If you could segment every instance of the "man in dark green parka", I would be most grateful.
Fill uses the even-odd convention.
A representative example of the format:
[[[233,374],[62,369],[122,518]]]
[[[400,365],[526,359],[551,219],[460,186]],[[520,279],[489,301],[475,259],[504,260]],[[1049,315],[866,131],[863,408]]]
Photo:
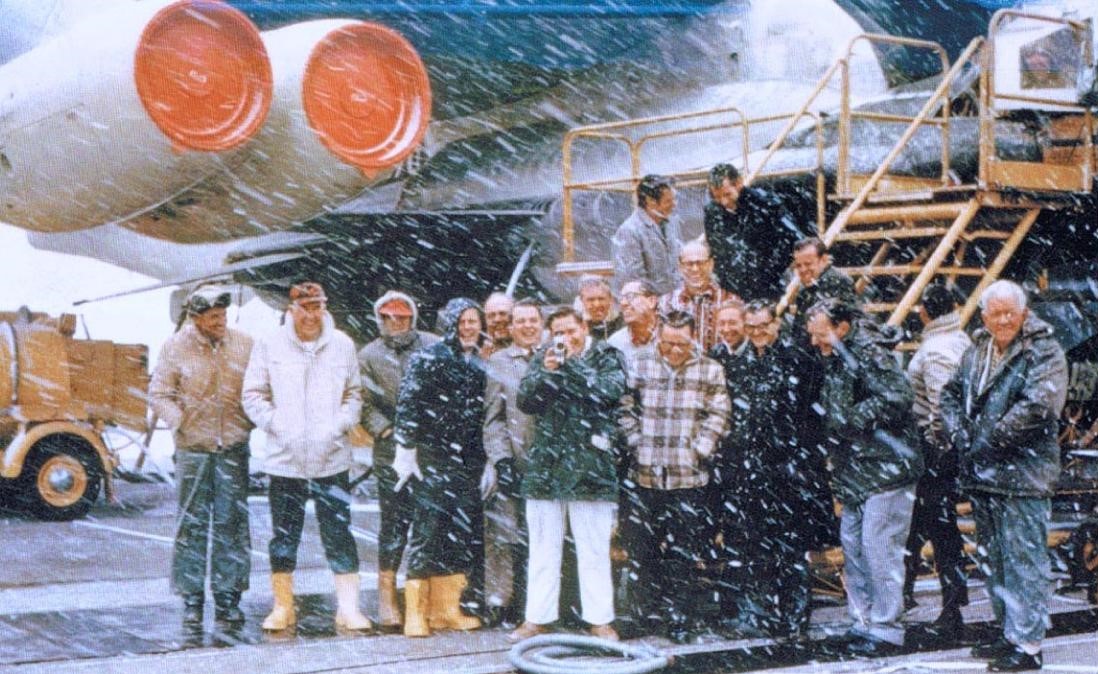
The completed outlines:
[[[1042,667],[1040,648],[1048,619],[1051,571],[1046,545],[1054,484],[1060,472],[1057,426],[1067,392],[1067,368],[1064,352],[1053,336],[1053,327],[1028,312],[1025,293],[1020,286],[1008,281],[996,281],[979,298],[984,326],[974,334],[974,343],[965,353],[957,372],[943,390],[941,400],[942,427],[959,453],[961,486],[973,503],[978,548],[982,550],[989,596],[1002,633],[995,641],[973,648],[973,656],[990,658],[989,671],[1020,671]]]
[[[869,323],[853,304],[829,298],[808,309],[806,326],[812,343],[825,359],[825,371],[819,404],[823,407],[832,489],[843,508],[840,527],[849,614],[854,621],[849,652],[872,657],[893,654],[904,642],[902,588],[905,546],[913,510],[915,484],[924,469],[911,412],[914,394],[896,358],[880,342],[875,324]]]
[[[516,641],[546,631],[547,624],[557,621],[563,536],[566,517],[575,538],[583,618],[596,636],[615,639],[610,557],[610,540],[618,491],[614,446],[616,410],[627,383],[621,354],[604,342],[591,340],[584,320],[573,309],[560,309],[546,321],[554,340],[535,354],[518,390],[518,409],[535,417],[535,435],[520,493],[525,498],[529,538],[529,568],[525,622],[511,635]]]

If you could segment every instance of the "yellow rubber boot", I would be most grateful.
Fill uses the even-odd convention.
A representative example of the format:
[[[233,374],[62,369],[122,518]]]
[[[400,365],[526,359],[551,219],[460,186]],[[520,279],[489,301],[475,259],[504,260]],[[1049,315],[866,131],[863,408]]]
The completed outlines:
[[[337,607],[335,618],[335,625],[337,629],[354,631],[368,631],[373,629],[373,623],[360,611],[359,604],[360,577],[357,572],[342,574],[335,574],[334,578],[336,591]]]
[[[428,622],[428,613],[430,606],[430,582],[426,579],[408,579],[405,584],[405,606],[404,635],[410,637],[423,637],[430,636],[431,632]]]
[[[296,617],[294,605],[292,573],[284,572],[271,573],[271,581],[274,598],[274,605],[271,612],[262,623],[262,629],[268,631],[278,631],[285,630],[294,625],[296,621]]]
[[[396,631],[402,626],[402,619],[397,601],[396,584],[396,571],[379,571],[379,621],[382,629],[388,631]]]
[[[461,595],[467,584],[467,580],[465,574],[451,574],[453,575],[432,577],[430,581],[432,627],[439,629],[449,629],[465,631],[479,629],[481,625],[479,618],[463,615],[460,606]]]

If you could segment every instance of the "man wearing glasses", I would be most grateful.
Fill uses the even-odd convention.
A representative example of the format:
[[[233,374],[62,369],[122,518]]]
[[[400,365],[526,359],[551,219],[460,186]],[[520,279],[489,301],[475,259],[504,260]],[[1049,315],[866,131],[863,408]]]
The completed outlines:
[[[730,432],[723,443],[716,468],[720,478],[720,519],[726,565],[724,593],[732,599],[740,619],[737,628],[746,636],[793,637],[807,629],[809,614],[808,570],[804,560],[807,543],[800,524],[812,491],[805,483],[813,475],[796,438],[796,418],[799,366],[793,345],[780,339],[773,305],[758,300],[747,305],[743,315],[744,345],[724,361],[726,378],[735,389]]]
[[[380,331],[380,336],[365,346],[358,354],[364,392],[363,423],[373,438],[373,467],[377,478],[380,510],[380,527],[378,535],[379,577],[379,623],[384,631],[397,631],[403,623],[396,599],[396,572],[401,563],[411,525],[412,504],[408,490],[394,491],[397,477],[392,465],[395,454],[393,436],[398,390],[412,353],[438,341],[438,337],[428,332],[417,330],[418,308],[411,296],[391,289],[374,302],[374,312]]]
[[[626,518],[624,538],[630,542],[629,556],[641,588],[656,604],[655,608],[666,627],[667,636],[679,644],[697,640],[701,627],[699,609],[707,603],[698,577],[712,550],[712,514],[708,505],[709,460],[715,453],[721,437],[727,430],[731,404],[722,366],[698,352],[691,315],[676,311],[664,318],[658,332],[657,351],[639,353],[629,374],[619,425],[633,459],[629,477],[637,486],[632,513]]]
[[[270,477],[269,499],[273,533],[269,548],[274,607],[261,626],[268,631],[282,631],[296,624],[292,582],[308,499],[313,498],[324,550],[335,579],[337,603],[336,628],[357,631],[372,629],[372,623],[359,611],[359,562],[355,541],[350,531],[349,470],[353,460],[345,434],[359,422],[362,401],[361,382],[354,344],[348,336],[335,328],[322,285],[305,281],[291,286],[287,311],[290,319],[282,328],[256,344],[246,371],[242,396],[244,408],[251,420],[267,434],[265,471]]]
[[[1022,671],[1042,668],[1041,644],[1048,624],[1051,571],[1046,543],[1051,514],[1051,499],[1060,470],[1058,423],[1067,395],[1068,371],[1064,353],[1055,336],[1053,327],[1029,311],[1025,291],[1012,281],[1000,280],[990,285],[979,298],[983,325],[962,357],[960,367],[942,391],[940,406],[943,430],[959,456],[961,490],[971,496],[982,568],[987,575],[987,590],[1000,633],[995,640],[973,648],[972,656],[989,660],[988,671]]]
[[[633,280],[622,286],[621,303],[622,316],[626,325],[609,337],[607,343],[620,351],[623,355],[627,367],[631,367],[632,361],[638,352],[652,349],[655,343],[658,320],[657,306],[659,297],[655,289],[647,280]]]
[[[667,315],[675,311],[687,313],[693,318],[695,325],[695,340],[701,351],[705,352],[720,341],[716,313],[718,308],[727,300],[737,296],[719,287],[713,275],[713,262],[708,245],[703,240],[694,240],[684,245],[678,260],[679,269],[683,282],[673,291],[662,296],[659,305],[659,315]]]

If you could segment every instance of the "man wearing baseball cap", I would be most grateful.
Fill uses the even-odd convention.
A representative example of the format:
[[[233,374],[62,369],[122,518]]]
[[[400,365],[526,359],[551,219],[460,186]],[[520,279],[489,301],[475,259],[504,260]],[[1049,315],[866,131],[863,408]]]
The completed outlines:
[[[155,415],[174,430],[176,475],[179,488],[179,511],[172,561],[172,588],[184,598],[183,624],[188,628],[198,628],[202,625],[206,579],[208,575],[216,606],[215,619],[224,627],[239,626],[245,619],[238,606],[242,592],[248,587],[250,568],[250,540],[247,498],[248,474],[248,439],[252,425],[241,404],[242,380],[252,347],[251,337],[227,327],[226,312],[231,296],[218,286],[201,286],[191,293],[185,306],[187,323],[163,345],[150,384],[150,402]]]
[[[295,625],[292,579],[304,521],[306,502],[313,498],[325,554],[335,577],[337,605],[336,628],[354,631],[372,630],[372,623],[359,611],[359,562],[355,541],[350,531],[349,469],[353,460],[345,434],[358,423],[362,404],[361,383],[354,345],[350,337],[335,328],[323,287],[316,282],[302,282],[291,286],[287,311],[291,319],[279,330],[256,344],[244,378],[243,405],[248,415],[267,435],[265,471],[270,477],[269,499],[273,533],[269,546],[274,607],[263,623],[264,630],[281,631]]]

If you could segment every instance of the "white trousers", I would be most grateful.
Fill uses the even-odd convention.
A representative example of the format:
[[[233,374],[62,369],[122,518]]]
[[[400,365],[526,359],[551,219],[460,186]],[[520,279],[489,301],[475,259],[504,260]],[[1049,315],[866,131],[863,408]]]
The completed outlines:
[[[592,625],[604,625],[614,621],[613,592],[610,555],[611,534],[614,522],[615,503],[598,501],[551,501],[530,499],[525,502],[529,540],[526,620],[542,626],[558,620],[562,554],[566,518],[575,541],[583,620]]]

